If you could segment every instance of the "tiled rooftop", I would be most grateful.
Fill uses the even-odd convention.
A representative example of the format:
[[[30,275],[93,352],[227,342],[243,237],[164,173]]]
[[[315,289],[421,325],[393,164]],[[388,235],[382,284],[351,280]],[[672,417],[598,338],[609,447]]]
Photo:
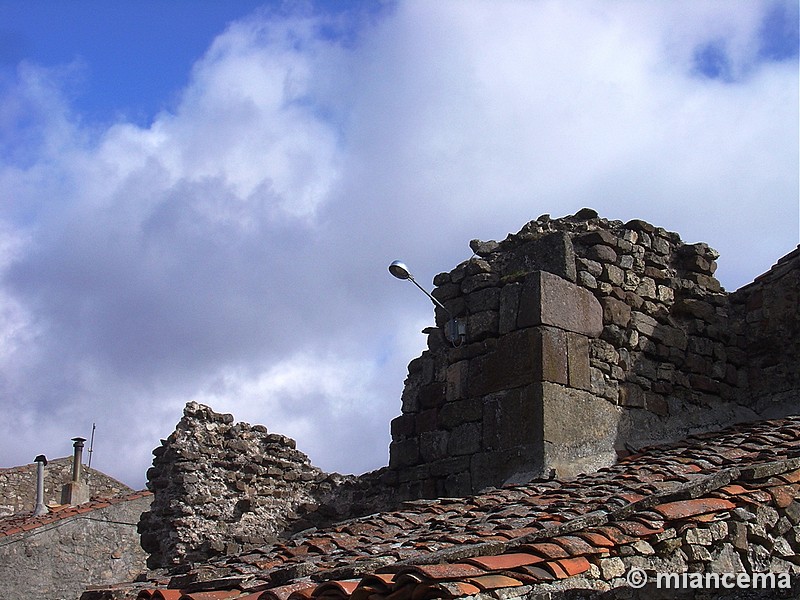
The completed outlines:
[[[67,504],[48,507],[49,512],[38,516],[34,515],[30,511],[0,518],[0,538],[36,529],[75,516],[84,514],[116,504],[153,495],[148,491],[139,491],[134,493],[107,498],[93,498],[88,502],[74,506]]]
[[[304,531],[276,544],[191,567],[171,576],[152,574],[148,581],[88,591],[83,599],[129,598],[179,600],[344,598],[357,600],[446,598],[484,594],[498,598],[514,597],[574,578],[608,581],[622,575],[620,557],[651,556],[664,551],[665,545],[687,543],[690,552],[699,552],[712,541],[724,538],[737,542],[733,518],[792,532],[800,529],[800,416],[785,419],[737,425],[720,432],[694,436],[682,442],[647,448],[601,471],[569,480],[539,481],[486,491],[473,497],[404,502],[397,510],[353,519],[325,529]],[[782,542],[772,550],[797,573],[799,547]]]

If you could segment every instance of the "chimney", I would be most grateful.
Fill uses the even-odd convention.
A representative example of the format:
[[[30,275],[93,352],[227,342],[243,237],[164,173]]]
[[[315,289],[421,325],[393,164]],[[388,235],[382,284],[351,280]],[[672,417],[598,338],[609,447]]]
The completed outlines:
[[[85,438],[77,437],[72,439],[74,448],[72,477],[72,481],[64,485],[62,489],[62,504],[78,505],[89,501],[89,492],[88,487],[80,480],[81,476],[82,462],[82,451],[84,446]]]
[[[44,455],[38,455],[33,461],[37,463],[37,476],[36,503],[33,514],[37,516],[48,513],[48,510],[44,503],[44,468],[48,462]]]

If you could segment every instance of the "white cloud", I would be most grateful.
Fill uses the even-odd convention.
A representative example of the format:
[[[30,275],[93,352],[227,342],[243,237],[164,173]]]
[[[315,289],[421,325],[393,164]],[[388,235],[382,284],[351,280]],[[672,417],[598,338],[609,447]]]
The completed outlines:
[[[12,142],[0,154],[0,184],[11,201],[0,206],[0,339],[10,340],[0,355],[0,403],[12,410],[19,427],[5,430],[7,461],[23,463],[39,452],[42,433],[63,438],[63,454],[69,454],[69,439],[98,422],[108,472],[140,485],[153,448],[177,423],[183,403],[193,398],[298,439],[298,447],[327,469],[356,471],[385,465],[389,418],[398,413],[405,365],[423,349],[422,326],[432,321],[431,306],[421,294],[390,278],[385,267],[395,258],[405,259],[421,282],[469,257],[470,238],[503,238],[543,212],[562,215],[590,205],[608,218],[643,218],[722,251],[719,274],[729,288],[749,281],[797,243],[797,61],[765,62],[757,57],[760,22],[769,3],[641,3],[485,2],[401,2],[344,44],[320,33],[324,17],[257,14],[221,33],[197,64],[173,112],[158,113],[147,128],[122,121],[104,129],[73,114],[63,92],[65,75],[27,66],[0,104],[0,128]],[[696,48],[721,39],[738,76],[732,82],[702,78],[694,65]]]

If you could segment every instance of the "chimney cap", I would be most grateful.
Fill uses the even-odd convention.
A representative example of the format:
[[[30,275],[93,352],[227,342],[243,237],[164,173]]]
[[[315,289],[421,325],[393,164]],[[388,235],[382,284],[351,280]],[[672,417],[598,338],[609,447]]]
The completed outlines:
[[[45,455],[41,454],[35,457],[34,462],[40,462],[44,464],[46,466],[48,462]]]
[[[85,438],[79,437],[74,437],[76,438],[72,438],[72,441],[77,443],[80,442],[85,442],[86,440]]]

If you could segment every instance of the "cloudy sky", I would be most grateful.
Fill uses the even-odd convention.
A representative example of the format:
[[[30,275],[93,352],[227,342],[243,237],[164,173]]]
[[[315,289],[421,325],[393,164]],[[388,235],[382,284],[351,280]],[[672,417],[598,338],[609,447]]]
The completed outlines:
[[[38,454],[69,456],[72,437],[96,435],[92,465],[135,487],[143,487],[153,448],[170,433],[190,399],[292,437],[325,470],[359,473],[387,464],[390,419],[398,413],[406,366],[425,346],[420,330],[433,322],[432,304],[416,289],[389,276],[386,266],[401,257],[424,285],[470,256],[469,239],[502,239],[545,212],[560,217],[588,205],[610,219],[641,218],[678,233],[688,242],[705,241],[721,252],[718,277],[729,291],[746,284],[798,244],[798,10],[796,1],[500,1],[295,2],[215,1],[31,3],[0,0],[0,410],[0,467],[29,463]]]

